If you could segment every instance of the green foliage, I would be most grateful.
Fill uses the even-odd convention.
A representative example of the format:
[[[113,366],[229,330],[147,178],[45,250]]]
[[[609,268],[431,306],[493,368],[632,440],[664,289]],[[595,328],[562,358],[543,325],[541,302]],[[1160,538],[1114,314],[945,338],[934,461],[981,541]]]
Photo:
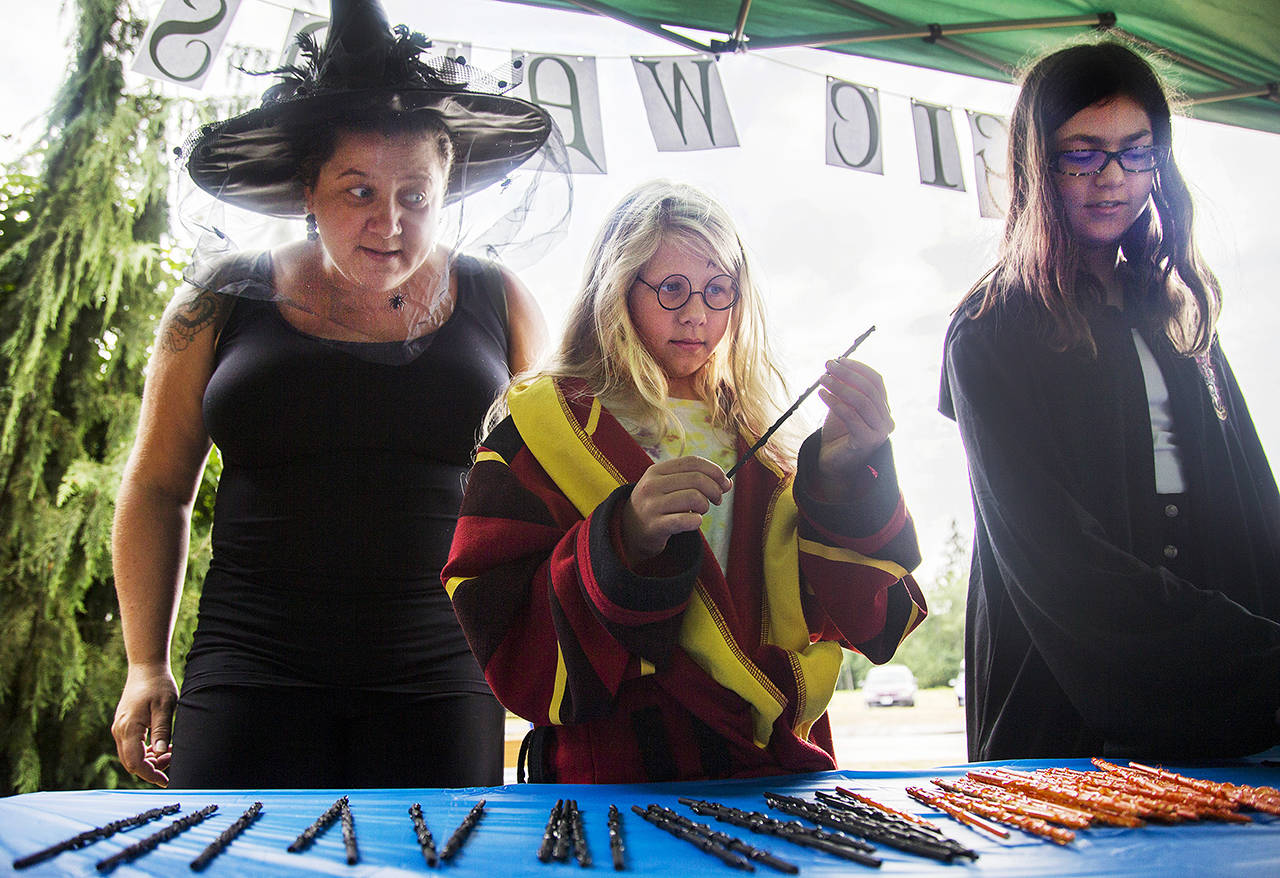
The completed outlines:
[[[931,583],[921,583],[929,611],[927,618],[900,646],[892,661],[908,666],[913,672],[921,689],[947,685],[958,674],[963,652],[965,609],[969,569],[967,544],[953,520],[945,551],[944,568]],[[843,688],[857,688],[872,664],[858,653],[846,651],[841,673]]]
[[[166,102],[153,93],[126,94],[122,66],[142,28],[130,18],[127,2],[80,0],[74,64],[50,114],[51,130],[30,157],[0,170],[0,507],[0,794],[55,788],[114,787],[127,780],[115,760],[109,725],[124,677],[123,649],[110,566],[110,532],[116,491],[135,428],[145,366],[157,319],[176,285],[175,261],[164,245],[167,228]],[[193,565],[206,559],[198,547],[207,537],[207,520],[193,528]]]

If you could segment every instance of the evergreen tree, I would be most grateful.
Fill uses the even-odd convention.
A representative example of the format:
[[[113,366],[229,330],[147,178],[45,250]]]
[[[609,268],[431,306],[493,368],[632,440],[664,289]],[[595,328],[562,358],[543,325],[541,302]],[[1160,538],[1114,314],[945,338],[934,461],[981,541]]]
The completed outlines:
[[[142,33],[125,0],[79,0],[73,64],[49,115],[49,132],[29,157],[0,171],[0,561],[0,794],[59,788],[114,787],[125,779],[108,728],[124,677],[123,650],[111,573],[109,538],[115,494],[135,426],[146,358],[160,312],[172,293],[177,273],[166,251],[168,170],[165,143],[166,102],[152,92],[128,93],[122,67]]]

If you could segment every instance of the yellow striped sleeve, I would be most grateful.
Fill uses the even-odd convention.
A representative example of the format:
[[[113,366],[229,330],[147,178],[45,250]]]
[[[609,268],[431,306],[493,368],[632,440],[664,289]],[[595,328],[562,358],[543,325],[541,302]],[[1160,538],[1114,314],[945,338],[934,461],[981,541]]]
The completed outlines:
[[[496,452],[488,450],[484,450],[477,453],[475,459],[476,463],[487,461],[497,462],[505,466],[509,466],[506,460]]]
[[[878,569],[899,579],[906,577],[909,573],[906,569],[893,562],[870,557],[849,549],[830,546],[802,538],[798,540],[800,551],[829,560],[844,563],[857,564]]]

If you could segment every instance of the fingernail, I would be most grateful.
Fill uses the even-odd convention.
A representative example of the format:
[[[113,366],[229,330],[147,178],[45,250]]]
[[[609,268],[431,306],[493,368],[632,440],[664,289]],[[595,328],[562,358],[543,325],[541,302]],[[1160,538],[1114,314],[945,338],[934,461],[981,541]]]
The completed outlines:
[[[153,750],[157,755],[162,754],[167,751],[167,742],[162,739],[154,742],[153,745]]]

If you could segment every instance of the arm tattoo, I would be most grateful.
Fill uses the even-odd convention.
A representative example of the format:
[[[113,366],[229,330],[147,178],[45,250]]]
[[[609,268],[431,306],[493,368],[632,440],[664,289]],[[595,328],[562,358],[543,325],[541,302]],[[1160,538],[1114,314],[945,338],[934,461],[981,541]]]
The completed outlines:
[[[207,290],[198,290],[192,297],[178,305],[164,321],[159,331],[159,343],[170,352],[184,351],[206,327],[218,326],[229,310],[229,301],[226,296]]]

